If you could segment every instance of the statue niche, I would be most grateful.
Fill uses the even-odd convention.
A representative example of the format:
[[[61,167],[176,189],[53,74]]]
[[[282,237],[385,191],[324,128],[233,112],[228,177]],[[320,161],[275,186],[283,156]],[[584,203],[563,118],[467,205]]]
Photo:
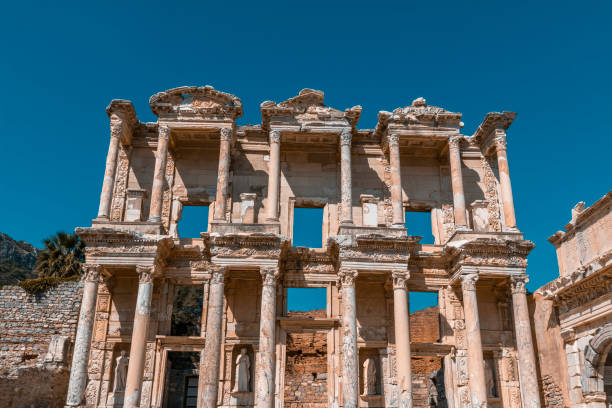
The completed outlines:
[[[367,357],[363,363],[363,395],[365,396],[378,395],[377,386],[377,365],[376,360],[372,357]]]
[[[249,348],[240,345],[239,351],[233,360],[234,384],[232,391],[232,393],[249,393],[252,391],[251,382],[252,377],[251,372],[252,364],[252,360],[249,354]]]

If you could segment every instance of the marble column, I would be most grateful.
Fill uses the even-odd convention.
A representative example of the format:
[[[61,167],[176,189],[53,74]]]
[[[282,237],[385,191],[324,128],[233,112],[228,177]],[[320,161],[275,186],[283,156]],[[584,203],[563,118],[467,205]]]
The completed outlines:
[[[232,129],[230,128],[222,128],[220,131],[220,145],[218,167],[217,187],[214,214],[214,221],[225,221],[226,213],[226,203],[228,195],[229,175],[231,158],[230,153],[230,148]]]
[[[476,289],[476,283],[478,279],[478,274],[474,273],[461,275],[466,336],[467,344],[469,383],[471,394],[471,403],[474,408],[485,408],[487,403],[486,380],[484,366],[484,361],[478,311]]]
[[[457,135],[449,137],[449,158],[453,196],[455,224],[458,229],[467,229],[467,222],[464,189],[462,175],[462,164],[460,154],[460,143],[463,138],[461,135]]]
[[[340,137],[341,153],[341,201],[342,205],[341,224],[353,224],[352,207],[352,180],[351,153],[352,135],[350,127],[342,130]]]
[[[137,265],[136,270],[138,274],[139,281],[130,348],[129,360],[124,399],[124,408],[130,408],[139,407],[142,393],[142,384],[146,354],[146,342],[151,310],[151,303],[153,288],[152,274],[155,266],[149,265]]]
[[[389,157],[391,177],[391,188],[390,186],[392,203],[392,225],[395,227],[404,227],[404,213],[402,191],[400,159],[399,136],[396,134],[389,134],[388,137],[389,153]]]
[[[106,165],[99,207],[97,219],[109,219],[114,186],[114,182],[121,136],[123,132],[124,125],[124,121],[113,121],[110,126],[111,128],[111,135],[109,147],[106,160]]]
[[[338,274],[341,286],[342,306],[342,382],[343,408],[356,408],[358,405],[358,396],[359,395],[358,380],[359,373],[358,362],[356,315],[355,280],[357,276],[357,271],[351,269],[341,268]]]
[[[261,273],[263,281],[261,303],[259,346],[258,358],[256,363],[255,386],[255,406],[258,408],[274,408],[275,404],[275,362],[276,358],[275,347],[276,305],[276,283],[279,273],[278,267],[267,267],[262,269]]]
[[[161,222],[161,216],[163,197],[163,191],[166,165],[170,132],[171,132],[168,126],[159,126],[158,131],[158,138],[153,182],[151,196],[149,216],[148,222]]]
[[[406,285],[409,276],[408,272],[400,271],[395,271],[392,273],[394,296],[394,318],[395,338],[397,365],[397,381],[399,389],[399,408],[412,408],[413,404],[412,400],[411,359],[409,316],[409,295]]]
[[[276,130],[271,130],[269,136],[270,150],[268,176],[267,219],[270,221],[278,221],[279,217],[278,212],[279,192],[280,184],[280,131]]]
[[[98,265],[85,264],[83,267],[85,271],[83,293],[72,359],[66,402],[66,407],[76,407],[84,405],[85,392],[87,383],[87,375],[92,333],[95,317],[95,312],[99,278],[102,267]]]
[[[216,266],[212,268],[209,291],[210,291],[208,302],[205,341],[205,346],[201,355],[198,391],[198,407],[203,408],[213,408],[217,406],[217,397],[219,382],[222,331],[223,313],[225,267],[220,267]]]
[[[512,297],[515,334],[517,345],[519,377],[522,399],[524,408],[541,408],[537,376],[536,361],[533,343],[529,311],[527,301],[525,285],[528,277],[524,276],[514,276],[510,277]]]
[[[501,191],[503,203],[503,210],[506,227],[509,229],[516,229],[516,220],[511,183],[510,179],[506,148],[507,148],[506,136],[504,130],[496,129],[496,136],[494,141],[497,157],[499,173]]]

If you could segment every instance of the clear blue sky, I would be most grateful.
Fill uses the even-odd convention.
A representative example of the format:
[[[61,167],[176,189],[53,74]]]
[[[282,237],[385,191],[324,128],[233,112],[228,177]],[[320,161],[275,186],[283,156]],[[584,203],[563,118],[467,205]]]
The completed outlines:
[[[325,90],[327,104],[340,109],[359,104],[363,106],[360,128],[374,127],[378,110],[392,110],[422,95],[431,104],[464,113],[464,133],[470,136],[487,112],[505,110],[518,111],[518,116],[508,133],[510,167],[519,227],[537,246],[529,259],[530,291],[556,276],[557,266],[553,247],[545,239],[568,222],[573,204],[584,199],[589,206],[611,188],[610,159],[612,4],[604,1],[581,2],[369,2],[364,5],[354,2],[163,2],[106,2],[7,2],[0,14],[0,70],[4,96],[0,102],[2,157],[0,161],[0,231],[40,247],[40,240],[57,230],[72,230],[77,226],[88,226],[96,214],[109,138],[108,121],[104,108],[112,98],[132,99],[141,121],[155,120],[147,104],[151,94],[181,85],[210,85],[241,97],[245,108],[240,123],[260,123],[259,104],[264,100],[284,100],[306,87]]]

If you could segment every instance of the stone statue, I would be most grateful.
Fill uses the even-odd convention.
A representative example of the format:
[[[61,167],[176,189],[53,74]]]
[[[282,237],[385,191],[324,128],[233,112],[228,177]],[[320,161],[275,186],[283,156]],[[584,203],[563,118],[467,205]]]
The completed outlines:
[[[485,373],[486,379],[487,397],[498,397],[495,381],[495,375],[493,369],[493,361],[489,359],[485,359]]]
[[[122,392],[125,390],[127,375],[129,359],[128,354],[126,350],[122,350],[119,357],[116,358],[115,363],[115,375],[113,393]]]
[[[363,395],[377,395],[377,375],[376,362],[374,358],[368,357],[363,364],[363,370],[364,390]]]
[[[233,392],[249,392],[250,376],[250,359],[247,353],[247,348],[241,348],[240,353],[237,358],[235,364],[235,384]]]

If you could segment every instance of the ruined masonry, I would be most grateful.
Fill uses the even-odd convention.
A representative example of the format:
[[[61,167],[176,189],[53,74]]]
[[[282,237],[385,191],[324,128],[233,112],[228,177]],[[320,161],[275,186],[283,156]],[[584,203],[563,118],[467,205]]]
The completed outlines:
[[[110,119],[110,141],[98,214],[90,227],[76,229],[87,246],[83,292],[66,399],[66,407],[308,407],[541,407],[541,394],[526,289],[526,258],[534,245],[517,229],[506,149],[506,132],[517,114],[511,112],[489,113],[473,135],[461,135],[461,115],[429,104],[422,97],[392,112],[380,111],[375,129],[358,129],[361,106],[339,111],[324,105],[324,92],[308,89],[283,102],[262,102],[260,125],[236,125],[243,109],[239,97],[207,87],[179,87],[151,96],[149,105],[158,119],[156,123],[140,123],[130,101],[114,99],[106,109]],[[303,207],[323,209],[321,249],[292,246],[294,209]],[[327,308],[310,316],[286,312],[288,288],[326,288]],[[428,325],[409,318],[409,292],[435,292],[438,296],[437,331],[424,330]],[[183,291],[192,289],[201,295],[201,313],[192,331],[180,331],[174,320]],[[209,219],[202,219],[200,237],[181,236],[181,216],[186,206],[209,206]],[[423,245],[405,224],[406,212],[428,212],[435,243]],[[411,338],[411,320],[429,334]]]

